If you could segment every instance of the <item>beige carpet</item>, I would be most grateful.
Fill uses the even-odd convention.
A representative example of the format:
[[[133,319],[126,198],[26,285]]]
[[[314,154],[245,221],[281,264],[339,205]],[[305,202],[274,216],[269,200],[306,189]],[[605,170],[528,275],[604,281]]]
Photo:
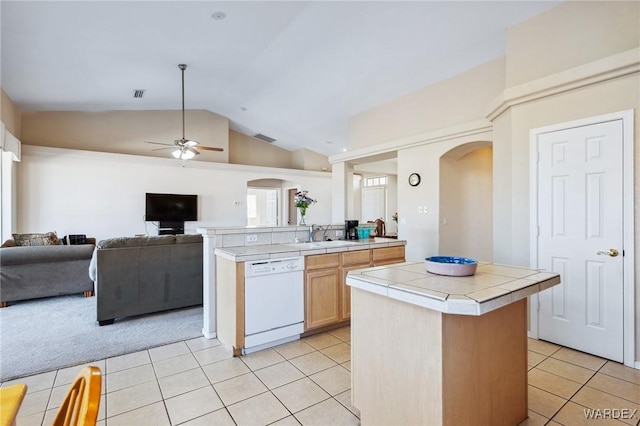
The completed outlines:
[[[203,321],[202,306],[181,309],[159,313],[116,320],[114,324],[100,327],[96,322],[95,297],[86,298],[81,295],[39,299],[14,303],[5,308],[0,309],[0,382],[37,373],[85,363],[178,341],[201,336]]]

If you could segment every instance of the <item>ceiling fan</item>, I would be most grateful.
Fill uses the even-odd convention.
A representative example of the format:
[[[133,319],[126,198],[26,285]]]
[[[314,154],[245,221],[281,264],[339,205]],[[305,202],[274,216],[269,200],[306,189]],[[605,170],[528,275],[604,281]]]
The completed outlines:
[[[165,143],[146,141],[145,142],[150,144],[163,145],[170,147],[171,148],[161,148],[153,150],[154,151],[168,149],[174,149],[171,154],[177,159],[189,160],[200,154],[199,150],[204,150],[221,152],[225,149],[217,147],[211,147],[200,145],[199,142],[185,138],[185,115],[184,92],[184,72],[187,68],[187,64],[179,64],[178,66],[182,73],[182,138],[174,140],[173,145]]]

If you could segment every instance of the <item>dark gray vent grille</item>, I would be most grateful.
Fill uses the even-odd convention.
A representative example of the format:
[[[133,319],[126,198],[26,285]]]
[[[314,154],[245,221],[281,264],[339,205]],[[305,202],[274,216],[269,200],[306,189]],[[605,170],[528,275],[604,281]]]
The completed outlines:
[[[143,98],[145,92],[146,91],[142,89],[138,89],[134,91],[134,98]]]
[[[253,136],[256,138],[265,141],[265,142],[270,143],[274,142],[277,139],[274,139],[265,135],[259,133]]]

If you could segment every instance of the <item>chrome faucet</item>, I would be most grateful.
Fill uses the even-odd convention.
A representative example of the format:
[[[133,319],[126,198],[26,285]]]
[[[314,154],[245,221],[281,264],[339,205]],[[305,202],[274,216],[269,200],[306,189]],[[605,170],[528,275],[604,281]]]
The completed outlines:
[[[322,240],[325,241],[327,240],[326,233],[329,228],[330,225],[326,225],[323,232],[323,236]]]
[[[323,241],[326,240],[326,233],[329,228],[330,224],[325,226],[319,225],[313,224],[310,228],[310,239],[309,237],[310,242],[316,242],[315,235],[318,231],[323,230],[323,232],[322,239],[319,241]]]

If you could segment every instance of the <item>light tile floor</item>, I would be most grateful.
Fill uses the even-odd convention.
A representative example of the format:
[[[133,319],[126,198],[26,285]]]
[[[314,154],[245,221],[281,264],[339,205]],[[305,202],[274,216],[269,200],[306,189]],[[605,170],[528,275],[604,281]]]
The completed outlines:
[[[103,372],[103,393],[100,407],[99,426],[129,425],[133,426],[158,425],[328,425],[359,425],[358,411],[350,403],[350,328],[345,327],[238,358],[232,358],[217,341],[198,338],[95,362]],[[609,361],[546,342],[529,339],[529,417],[522,425],[638,424],[640,416],[640,371]],[[28,392],[19,413],[17,426],[50,424],[66,390],[81,367],[77,366],[26,377],[2,385],[20,382],[28,384]],[[584,413],[586,408],[599,409],[606,419],[587,420]]]

